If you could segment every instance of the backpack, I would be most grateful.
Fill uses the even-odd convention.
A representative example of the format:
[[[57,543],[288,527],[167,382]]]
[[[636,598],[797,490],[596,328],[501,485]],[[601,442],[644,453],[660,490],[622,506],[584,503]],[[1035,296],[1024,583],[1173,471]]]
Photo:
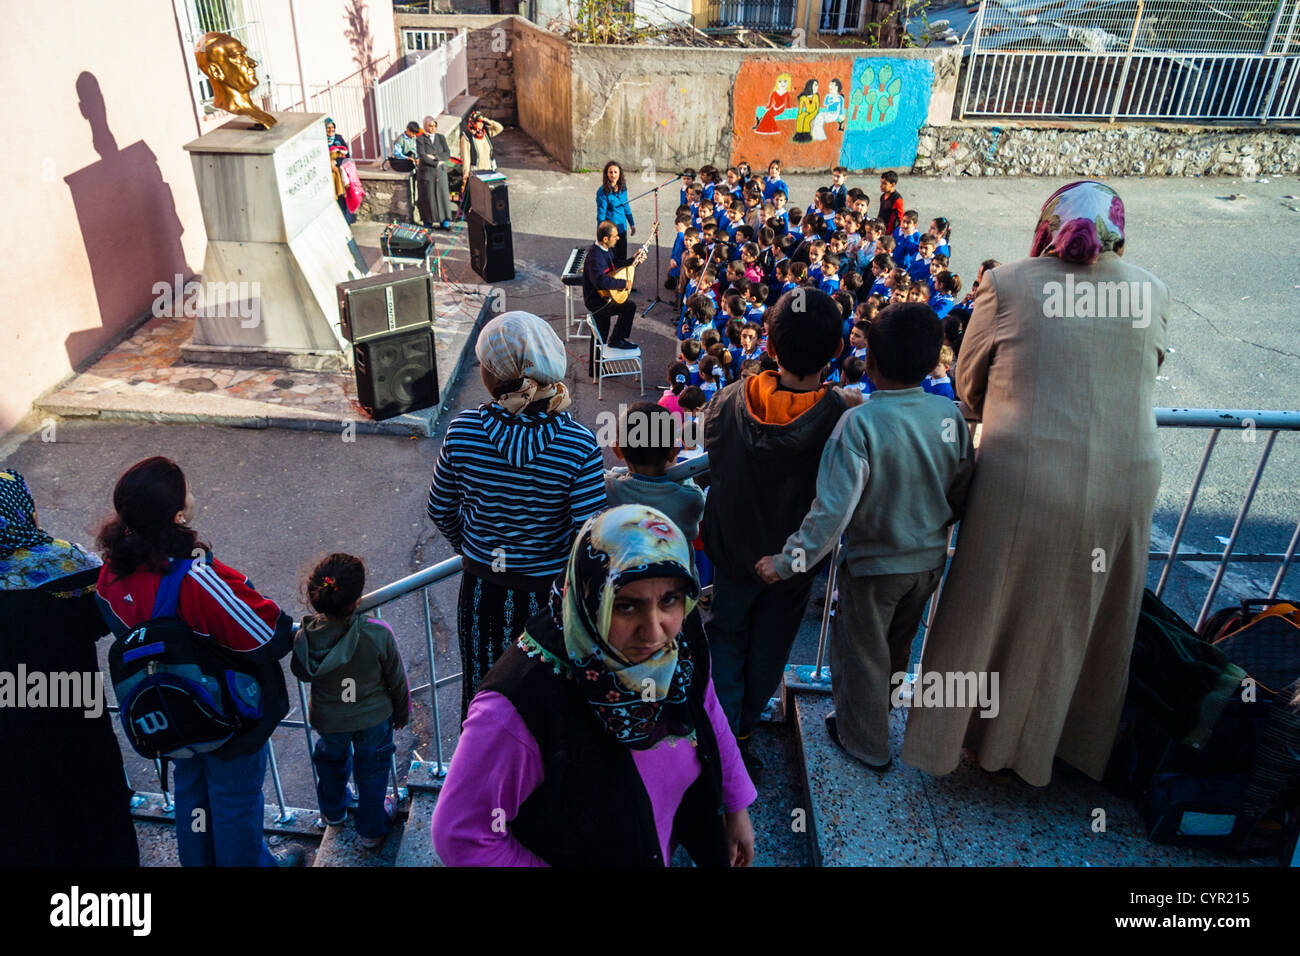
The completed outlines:
[[[141,757],[163,760],[162,783],[166,788],[166,761],[216,752],[262,716],[262,689],[256,677],[229,651],[212,638],[195,633],[177,614],[180,587],[194,561],[176,561],[160,581],[151,618],[114,642],[108,653],[110,676],[119,705],[121,724],[127,741]]]
[[[1107,772],[1107,784],[1134,801],[1146,822],[1153,842],[1241,851],[1275,849],[1279,832],[1258,827],[1265,817],[1247,810],[1245,796],[1257,753],[1257,742],[1275,704],[1270,693],[1248,701],[1243,693],[1248,671],[1228,654],[1229,645],[1210,643],[1148,590],[1144,595],[1133,652],[1125,711]],[[1284,805],[1273,810],[1288,820],[1294,811]]]

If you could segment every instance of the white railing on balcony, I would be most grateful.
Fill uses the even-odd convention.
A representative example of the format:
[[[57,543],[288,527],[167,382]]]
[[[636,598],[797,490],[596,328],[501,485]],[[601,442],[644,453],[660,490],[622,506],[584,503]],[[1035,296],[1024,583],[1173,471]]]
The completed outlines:
[[[435,49],[421,56],[412,64],[390,78],[375,84],[373,90],[378,129],[385,151],[410,121],[421,122],[424,116],[445,113],[452,100],[468,91],[468,70],[465,32],[460,32]]]

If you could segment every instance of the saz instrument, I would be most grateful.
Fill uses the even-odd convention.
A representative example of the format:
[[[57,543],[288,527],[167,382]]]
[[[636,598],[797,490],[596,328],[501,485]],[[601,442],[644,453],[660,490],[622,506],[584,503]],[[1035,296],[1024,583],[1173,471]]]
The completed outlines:
[[[648,250],[650,246],[656,239],[660,221],[656,220],[652,225],[650,234],[645,244],[637,254],[631,263],[624,267],[614,270],[611,274],[611,278],[625,280],[627,284],[623,290],[597,290],[601,296],[610,300],[617,304],[623,304],[627,299],[631,291],[636,266],[645,260],[648,256]]]

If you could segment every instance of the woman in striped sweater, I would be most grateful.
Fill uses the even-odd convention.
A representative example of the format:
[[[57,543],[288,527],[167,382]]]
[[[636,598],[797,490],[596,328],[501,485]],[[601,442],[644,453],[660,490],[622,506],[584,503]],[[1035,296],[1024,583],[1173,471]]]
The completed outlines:
[[[564,411],[571,401],[563,381],[568,363],[563,343],[543,319],[525,312],[512,310],[486,324],[476,344],[482,379],[493,400],[460,414],[449,425],[435,469],[428,502],[428,515],[464,561],[458,612],[458,632],[462,662],[462,721],[482,677],[532,616],[546,608],[553,579],[563,570],[574,535],[587,519],[605,508],[602,456],[595,435]]]

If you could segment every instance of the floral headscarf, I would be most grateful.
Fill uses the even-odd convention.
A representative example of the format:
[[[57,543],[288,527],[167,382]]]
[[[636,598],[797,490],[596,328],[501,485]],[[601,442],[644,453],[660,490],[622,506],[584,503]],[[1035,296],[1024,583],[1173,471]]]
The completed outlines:
[[[614,738],[634,749],[647,749],[668,736],[694,739],[695,732],[686,700],[695,664],[685,637],[681,634],[644,662],[632,664],[607,642],[617,590],[637,580],[668,577],[681,579],[687,588],[685,615],[692,611],[700,589],[692,571],[690,545],[675,524],[659,511],[633,503],[611,509],[589,519],[578,534],[569,559],[563,596],[553,601],[552,612],[563,641],[563,647],[547,647],[525,632],[517,643],[530,656],[544,655],[558,672],[577,681],[599,719]]]
[[[477,138],[483,138],[486,134],[486,126],[483,114],[476,110],[470,113],[466,120],[466,128],[469,134]]]
[[[476,342],[476,355],[482,365],[498,379],[504,382],[522,380],[522,385],[514,391],[496,397],[495,402],[509,414],[517,414],[535,402],[547,400],[546,413],[562,412],[572,401],[563,379],[567,371],[568,357],[563,343],[546,321],[533,314],[517,310],[504,313],[491,320],[482,330]]]
[[[1043,206],[1029,256],[1055,255],[1063,261],[1080,265],[1092,264],[1102,252],[1116,251],[1123,245],[1125,216],[1123,203],[1114,190],[1098,181],[1079,181],[1063,187],[1051,195]]]
[[[86,553],[76,545],[55,538],[38,527],[35,520],[36,507],[28,486],[20,473],[14,470],[0,471],[0,590],[26,590],[36,588],[63,577],[100,566],[101,562],[97,555]],[[77,594],[86,589],[76,589],[68,594]]]

